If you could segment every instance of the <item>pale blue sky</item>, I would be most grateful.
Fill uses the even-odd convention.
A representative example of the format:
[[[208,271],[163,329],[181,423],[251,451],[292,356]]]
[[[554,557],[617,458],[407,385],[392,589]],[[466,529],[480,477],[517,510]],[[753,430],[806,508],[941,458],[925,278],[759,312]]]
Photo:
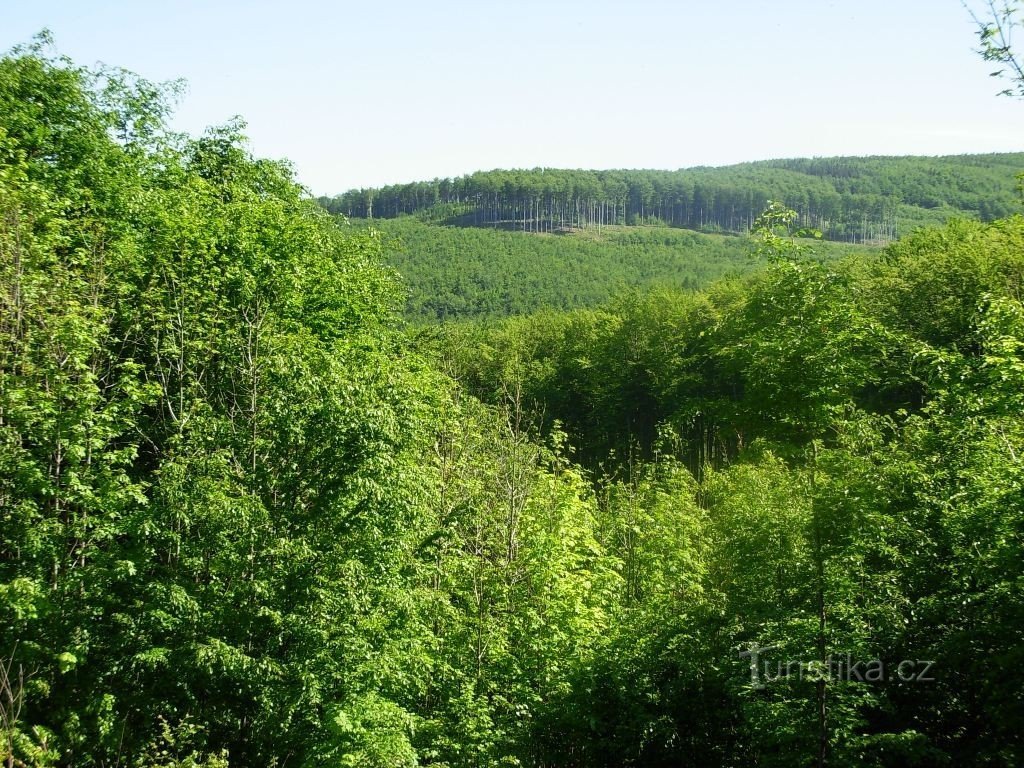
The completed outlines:
[[[937,154],[1024,150],[1024,102],[994,96],[999,84],[987,76],[989,67],[975,55],[973,27],[959,0],[899,0],[731,2],[561,0],[390,2],[84,2],[0,0],[0,49],[24,42],[45,26],[53,31],[59,50],[84,65],[100,61],[128,68],[152,80],[187,78],[190,88],[177,113],[175,127],[195,132],[239,114],[247,120],[253,150],[259,155],[293,160],[300,180],[316,194],[331,194],[355,187],[442,177],[498,167],[671,168],[781,157],[844,154]]]

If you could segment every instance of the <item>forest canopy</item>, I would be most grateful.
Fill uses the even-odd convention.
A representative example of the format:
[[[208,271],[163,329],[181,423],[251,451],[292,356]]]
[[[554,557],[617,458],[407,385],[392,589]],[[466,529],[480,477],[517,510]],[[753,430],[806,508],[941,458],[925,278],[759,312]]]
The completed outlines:
[[[752,255],[756,244],[747,236],[713,235],[662,227],[615,227],[558,235],[439,225],[414,215],[396,219],[350,220],[353,229],[373,229],[385,236],[385,260],[401,274],[407,293],[405,316],[414,323],[505,317],[552,309],[567,310],[601,305],[626,290],[661,288],[696,290],[722,278],[756,269],[759,263]],[[866,247],[832,242],[817,244],[817,257],[828,260],[874,250]]]
[[[818,240],[797,237],[802,197],[749,216],[758,268],[685,288],[641,286],[589,306],[409,329],[402,321],[403,277],[386,265],[391,237],[372,226],[345,225],[309,198],[286,164],[254,157],[236,123],[190,138],[167,130],[172,91],[118,70],[91,71],[50,53],[45,40],[0,58],[0,759],[6,766],[180,768],[248,766],[445,767],[1019,766],[1024,759],[1024,611],[1019,597],[1024,581],[1024,222],[993,179],[1020,158],[958,162],[979,217],[916,231],[878,252],[815,254]],[[652,196],[631,209],[619,196],[566,197],[553,208],[534,196],[526,222],[602,225],[633,215],[672,220]],[[526,199],[495,194],[475,208],[453,198],[453,216],[522,214]],[[941,177],[946,160],[906,160],[904,169],[932,167]],[[860,178],[881,178],[867,159]]]

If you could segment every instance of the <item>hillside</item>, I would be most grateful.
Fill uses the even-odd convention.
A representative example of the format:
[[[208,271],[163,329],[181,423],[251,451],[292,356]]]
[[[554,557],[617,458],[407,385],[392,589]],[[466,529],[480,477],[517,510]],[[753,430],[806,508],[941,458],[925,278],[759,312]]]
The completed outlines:
[[[547,232],[602,227],[611,224],[662,224],[710,232],[746,233],[768,200],[781,200],[801,214],[800,225],[819,229],[827,239],[861,243],[891,241],[921,225],[940,224],[955,216],[990,220],[1017,212],[1020,198],[1015,175],[1024,169],[1024,153],[928,157],[842,157],[761,161],[716,168],[700,167],[671,171],[649,170],[495,170],[457,177],[352,191],[319,201],[331,211],[358,218],[389,218],[420,212],[447,223]]]
[[[401,275],[408,292],[406,316],[415,323],[467,318],[492,318],[524,314],[544,309],[568,309],[595,306],[626,289],[658,286],[692,290],[703,287],[718,278],[753,268],[757,263],[751,256],[754,247],[747,236],[705,234],[660,226],[613,226],[562,234],[540,233],[433,225],[412,216],[374,220],[373,227],[383,231],[389,240],[388,261]],[[870,250],[862,246],[818,242],[815,247],[824,258]],[[359,230],[371,226],[367,220],[356,220],[351,224]]]

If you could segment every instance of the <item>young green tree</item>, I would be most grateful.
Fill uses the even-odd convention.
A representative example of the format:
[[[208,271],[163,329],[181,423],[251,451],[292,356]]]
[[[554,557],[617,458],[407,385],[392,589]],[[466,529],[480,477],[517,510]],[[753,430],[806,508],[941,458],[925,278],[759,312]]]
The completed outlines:
[[[5,710],[5,761],[86,766],[211,758],[243,764],[336,760],[365,765],[412,763],[409,691],[419,684],[415,638],[424,632],[407,592],[414,544],[422,534],[421,483],[413,470],[423,449],[431,387],[393,324],[400,295],[391,273],[380,265],[381,240],[372,233],[345,233],[295,185],[286,165],[251,158],[235,125],[194,140],[163,132],[161,90],[123,73],[83,71],[35,46],[0,60],[0,500],[0,575],[3,663],[20,706]]]
[[[1024,98],[1024,65],[1013,45],[1013,34],[1021,25],[1020,9],[1016,3],[1002,0],[988,0],[977,8],[966,2],[963,3],[976,26],[980,47],[977,51],[985,61],[1000,67],[990,73],[992,77],[1008,80],[1011,84],[999,94]]]

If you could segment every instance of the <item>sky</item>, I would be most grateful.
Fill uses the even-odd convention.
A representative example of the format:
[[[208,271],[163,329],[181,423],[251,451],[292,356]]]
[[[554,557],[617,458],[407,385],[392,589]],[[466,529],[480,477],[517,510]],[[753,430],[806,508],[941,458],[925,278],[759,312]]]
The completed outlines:
[[[104,61],[156,81],[184,78],[189,83],[171,125],[193,134],[241,115],[254,155],[291,160],[299,181],[317,195],[501,168],[676,168],[785,157],[886,154],[950,154],[1024,150],[1024,102],[994,95],[1001,89],[975,51],[974,27],[960,0],[798,0],[709,2],[657,0],[382,1],[199,2],[0,0],[0,48],[6,50],[48,27],[60,52],[85,66]]]

